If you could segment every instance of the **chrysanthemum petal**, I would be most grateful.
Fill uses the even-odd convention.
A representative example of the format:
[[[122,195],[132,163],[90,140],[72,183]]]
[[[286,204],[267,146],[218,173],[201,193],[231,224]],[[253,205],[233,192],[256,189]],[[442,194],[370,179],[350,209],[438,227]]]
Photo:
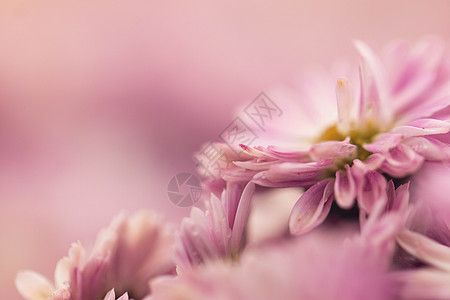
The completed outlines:
[[[291,213],[289,223],[290,233],[298,235],[307,232],[321,224],[328,214],[332,203],[334,180],[327,179],[319,182],[307,190],[299,199],[295,205]]]
[[[411,174],[418,170],[421,166],[424,160],[423,156],[418,154],[408,146],[400,144],[393,149],[386,153],[384,162],[381,168],[382,171],[394,177],[403,177]]]
[[[450,147],[449,145],[438,140],[430,137],[413,137],[405,140],[402,144],[406,145],[429,161],[450,161]]]
[[[411,270],[395,273],[392,275],[401,285],[400,298],[407,300],[430,299],[437,300],[445,300],[450,299],[450,273],[430,268],[420,268],[422,269]]]
[[[351,131],[354,125],[355,126],[357,122],[356,117],[356,111],[358,107],[358,104],[354,97],[349,81],[345,78],[340,78],[337,80],[336,91],[336,95],[338,111],[338,124],[337,122],[338,129],[341,134],[345,134]]]
[[[48,279],[37,273],[32,271],[23,271],[18,274],[15,283],[18,291],[25,299],[30,300],[45,300],[50,297],[54,289],[53,285],[52,285]]]
[[[360,55],[361,60],[360,71],[361,86],[360,97],[361,102],[360,107],[361,122],[365,122],[369,120],[377,120],[379,124],[383,127],[390,123],[392,116],[392,111],[387,104],[388,87],[383,64],[374,52],[364,43],[360,41],[355,41],[354,43]]]
[[[397,235],[397,240],[401,247],[409,253],[414,256],[440,269],[445,271],[450,272],[450,248],[438,243],[423,235],[407,230],[406,230]]]
[[[115,292],[113,288],[112,290],[108,292],[104,299],[105,300],[116,300],[115,296]],[[124,293],[122,296],[117,299],[118,300],[129,300],[128,293]]]
[[[432,135],[439,134],[443,134],[449,132],[450,128],[450,122],[434,119],[418,119],[404,126],[396,127],[389,132],[399,134],[404,138],[418,136]]]
[[[116,300],[115,296],[115,292],[113,288],[112,290],[108,292],[104,299],[105,300]]]
[[[385,153],[399,144],[403,139],[402,134],[385,133],[384,134],[380,134],[374,142],[367,144],[363,145],[364,148],[369,151],[373,153]]]
[[[346,164],[346,172],[340,170],[336,174],[336,178],[334,186],[334,193],[335,199],[338,205],[343,208],[347,209],[352,207],[357,193],[357,189],[350,167]]]
[[[363,210],[368,213],[371,212],[376,202],[380,201],[385,202],[387,197],[386,192],[386,180],[381,174],[376,171],[368,171],[365,175],[360,187],[358,194],[358,202]]]
[[[281,162],[272,166],[268,171],[263,171],[259,173],[254,176],[252,181],[259,184],[266,186],[278,186],[277,183],[283,183],[293,181],[308,182],[312,182],[314,183],[321,179],[323,175],[323,171],[330,167],[334,164],[334,160],[328,160],[323,162],[317,163],[316,162],[308,163]]]
[[[332,159],[350,159],[355,156],[357,147],[354,145],[349,143],[350,139],[348,138],[343,141],[328,141],[317,143],[310,149],[310,153],[311,157],[314,161],[320,162],[325,161]]]
[[[255,189],[255,184],[251,182],[244,188],[237,210],[235,220],[232,230],[231,243],[231,251],[237,253],[242,244],[242,240],[244,232],[245,227],[247,223],[250,208],[251,200],[253,194]]]

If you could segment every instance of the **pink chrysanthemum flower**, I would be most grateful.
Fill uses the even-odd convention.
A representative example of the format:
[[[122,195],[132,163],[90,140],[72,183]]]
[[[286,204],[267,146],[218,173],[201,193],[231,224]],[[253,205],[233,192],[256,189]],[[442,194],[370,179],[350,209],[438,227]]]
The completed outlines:
[[[252,182],[269,187],[301,186],[308,189],[294,207],[290,219],[290,231],[295,234],[304,233],[319,225],[326,218],[334,198],[341,208],[347,209],[353,207],[356,198],[359,209],[369,215],[378,201],[385,201],[386,177],[404,178],[416,172],[425,161],[450,161],[450,145],[441,137],[450,130],[448,107],[450,103],[450,71],[448,58],[444,56],[444,48],[441,42],[433,39],[427,39],[413,46],[401,42],[391,46],[382,57],[377,56],[368,46],[360,42],[355,42],[361,58],[359,72],[359,85],[344,78],[337,79],[336,94],[327,96],[323,89],[329,88],[326,83],[303,88],[298,99],[298,107],[284,107],[282,97],[272,96],[285,111],[304,111],[294,120],[282,119],[282,126],[277,125],[273,133],[277,140],[285,139],[290,148],[281,148],[276,145],[265,147],[240,146],[252,159],[235,161],[234,164],[250,174]],[[303,133],[298,140],[292,139],[287,142],[282,129],[291,134],[293,130]],[[238,172],[232,167],[229,173],[223,172],[226,181]],[[334,110],[337,114],[330,114]]]
[[[73,244],[67,257],[62,258],[57,264],[55,271],[55,282],[51,283],[48,279],[32,271],[25,271],[18,274],[16,281],[16,285],[21,295],[28,300],[84,300],[115,299],[115,292],[122,296],[118,299],[127,300],[129,296],[135,300],[142,299],[149,291],[148,281],[155,276],[174,273],[174,266],[171,261],[170,254],[173,243],[173,234],[171,229],[163,224],[160,218],[150,213],[141,211],[128,218],[123,213],[115,218],[109,227],[100,232],[92,253],[87,257],[84,249],[79,242]]]

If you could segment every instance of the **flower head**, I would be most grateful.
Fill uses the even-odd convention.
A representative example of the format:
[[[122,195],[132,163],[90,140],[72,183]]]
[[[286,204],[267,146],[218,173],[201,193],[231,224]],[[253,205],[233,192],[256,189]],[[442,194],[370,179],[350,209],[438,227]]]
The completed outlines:
[[[54,284],[37,273],[30,271],[21,272],[17,277],[16,284],[20,293],[28,300],[52,299],[57,300],[89,300],[107,299],[114,299],[116,290],[119,294],[124,294],[120,299],[128,299],[128,295],[135,299],[142,299],[149,291],[148,283],[149,279],[158,275],[169,274],[175,270],[170,258],[170,250],[173,240],[171,229],[163,224],[161,219],[150,213],[142,211],[128,218],[123,214],[115,218],[109,227],[100,233],[91,254],[87,257],[84,249],[79,242],[72,244],[68,256],[61,259],[57,264],[55,271],[55,280]]]
[[[299,116],[292,122],[282,121],[287,132],[305,130],[314,124],[314,118],[321,109],[329,111],[329,106],[335,106],[337,114],[324,116],[328,120],[319,123],[329,125],[316,129],[316,137],[298,140],[298,145],[310,146],[282,148],[276,145],[252,147],[241,145],[244,152],[253,158],[235,161],[235,165],[248,172],[253,182],[263,186],[276,187],[301,186],[308,189],[291,212],[290,231],[295,234],[305,233],[320,224],[326,217],[334,199],[341,208],[350,209],[357,199],[358,208],[369,215],[379,201],[386,202],[387,177],[401,179],[415,173],[425,161],[450,161],[450,145],[442,136],[450,131],[450,119],[446,109],[450,104],[450,70],[441,41],[428,39],[412,46],[400,42],[390,47],[383,56],[378,56],[367,46],[361,42],[355,42],[361,60],[358,77],[359,85],[344,78],[338,78],[334,96],[319,98],[313,96],[325,94],[309,92],[301,94],[314,97],[300,99],[298,104],[304,115],[309,113],[314,117],[304,118]],[[322,86],[314,85],[315,90],[328,88],[325,82]],[[278,126],[275,132],[279,136],[283,126]],[[291,140],[289,144],[293,145],[297,141]]]

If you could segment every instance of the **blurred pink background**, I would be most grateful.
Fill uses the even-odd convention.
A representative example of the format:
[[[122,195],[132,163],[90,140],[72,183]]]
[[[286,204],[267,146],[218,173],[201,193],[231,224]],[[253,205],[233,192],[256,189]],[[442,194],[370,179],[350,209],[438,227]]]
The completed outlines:
[[[0,289],[3,299],[19,299],[12,280],[19,269],[33,269],[51,277],[56,261],[66,253],[72,241],[80,240],[89,247],[99,229],[107,225],[112,217],[122,210],[133,211],[140,208],[155,209],[175,223],[190,210],[174,206],[167,198],[166,189],[171,176],[184,171],[193,172],[192,152],[203,142],[216,138],[230,120],[237,105],[250,102],[260,92],[277,83],[289,82],[306,67],[317,64],[326,66],[338,58],[357,58],[351,44],[354,38],[365,40],[377,49],[393,38],[415,39],[425,34],[437,34],[450,39],[450,1],[362,1],[358,0],[334,1],[181,1],[159,2],[144,0],[121,1],[113,0],[74,1],[40,0],[4,1],[0,1],[0,240]]]

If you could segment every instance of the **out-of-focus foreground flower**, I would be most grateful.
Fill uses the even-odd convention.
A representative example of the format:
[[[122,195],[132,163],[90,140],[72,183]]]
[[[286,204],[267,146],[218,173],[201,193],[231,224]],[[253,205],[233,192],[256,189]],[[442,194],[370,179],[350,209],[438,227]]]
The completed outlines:
[[[148,281],[157,275],[170,274],[175,270],[170,258],[170,251],[173,241],[172,229],[164,224],[161,218],[149,212],[141,211],[128,218],[123,214],[116,217],[108,228],[101,231],[91,254],[87,257],[84,249],[79,242],[72,244],[68,256],[61,259],[56,266],[54,284],[47,279],[32,271],[21,272],[17,277],[16,284],[19,291],[27,300],[53,299],[58,300],[82,300],[115,299],[115,293],[120,295],[124,294],[120,299],[127,299],[128,295],[135,299],[141,299],[149,293]]]
[[[312,234],[304,236],[288,242],[278,243],[271,246],[258,249],[250,249],[243,254],[239,263],[235,263],[220,261],[208,264],[199,269],[184,272],[177,277],[166,277],[155,280],[152,285],[153,294],[151,300],[168,300],[237,299],[241,300],[266,299],[348,299],[393,299],[397,284],[386,275],[389,256],[376,256],[368,245],[352,239],[343,241],[345,237],[350,236],[355,233],[335,231],[325,232],[316,231]]]

